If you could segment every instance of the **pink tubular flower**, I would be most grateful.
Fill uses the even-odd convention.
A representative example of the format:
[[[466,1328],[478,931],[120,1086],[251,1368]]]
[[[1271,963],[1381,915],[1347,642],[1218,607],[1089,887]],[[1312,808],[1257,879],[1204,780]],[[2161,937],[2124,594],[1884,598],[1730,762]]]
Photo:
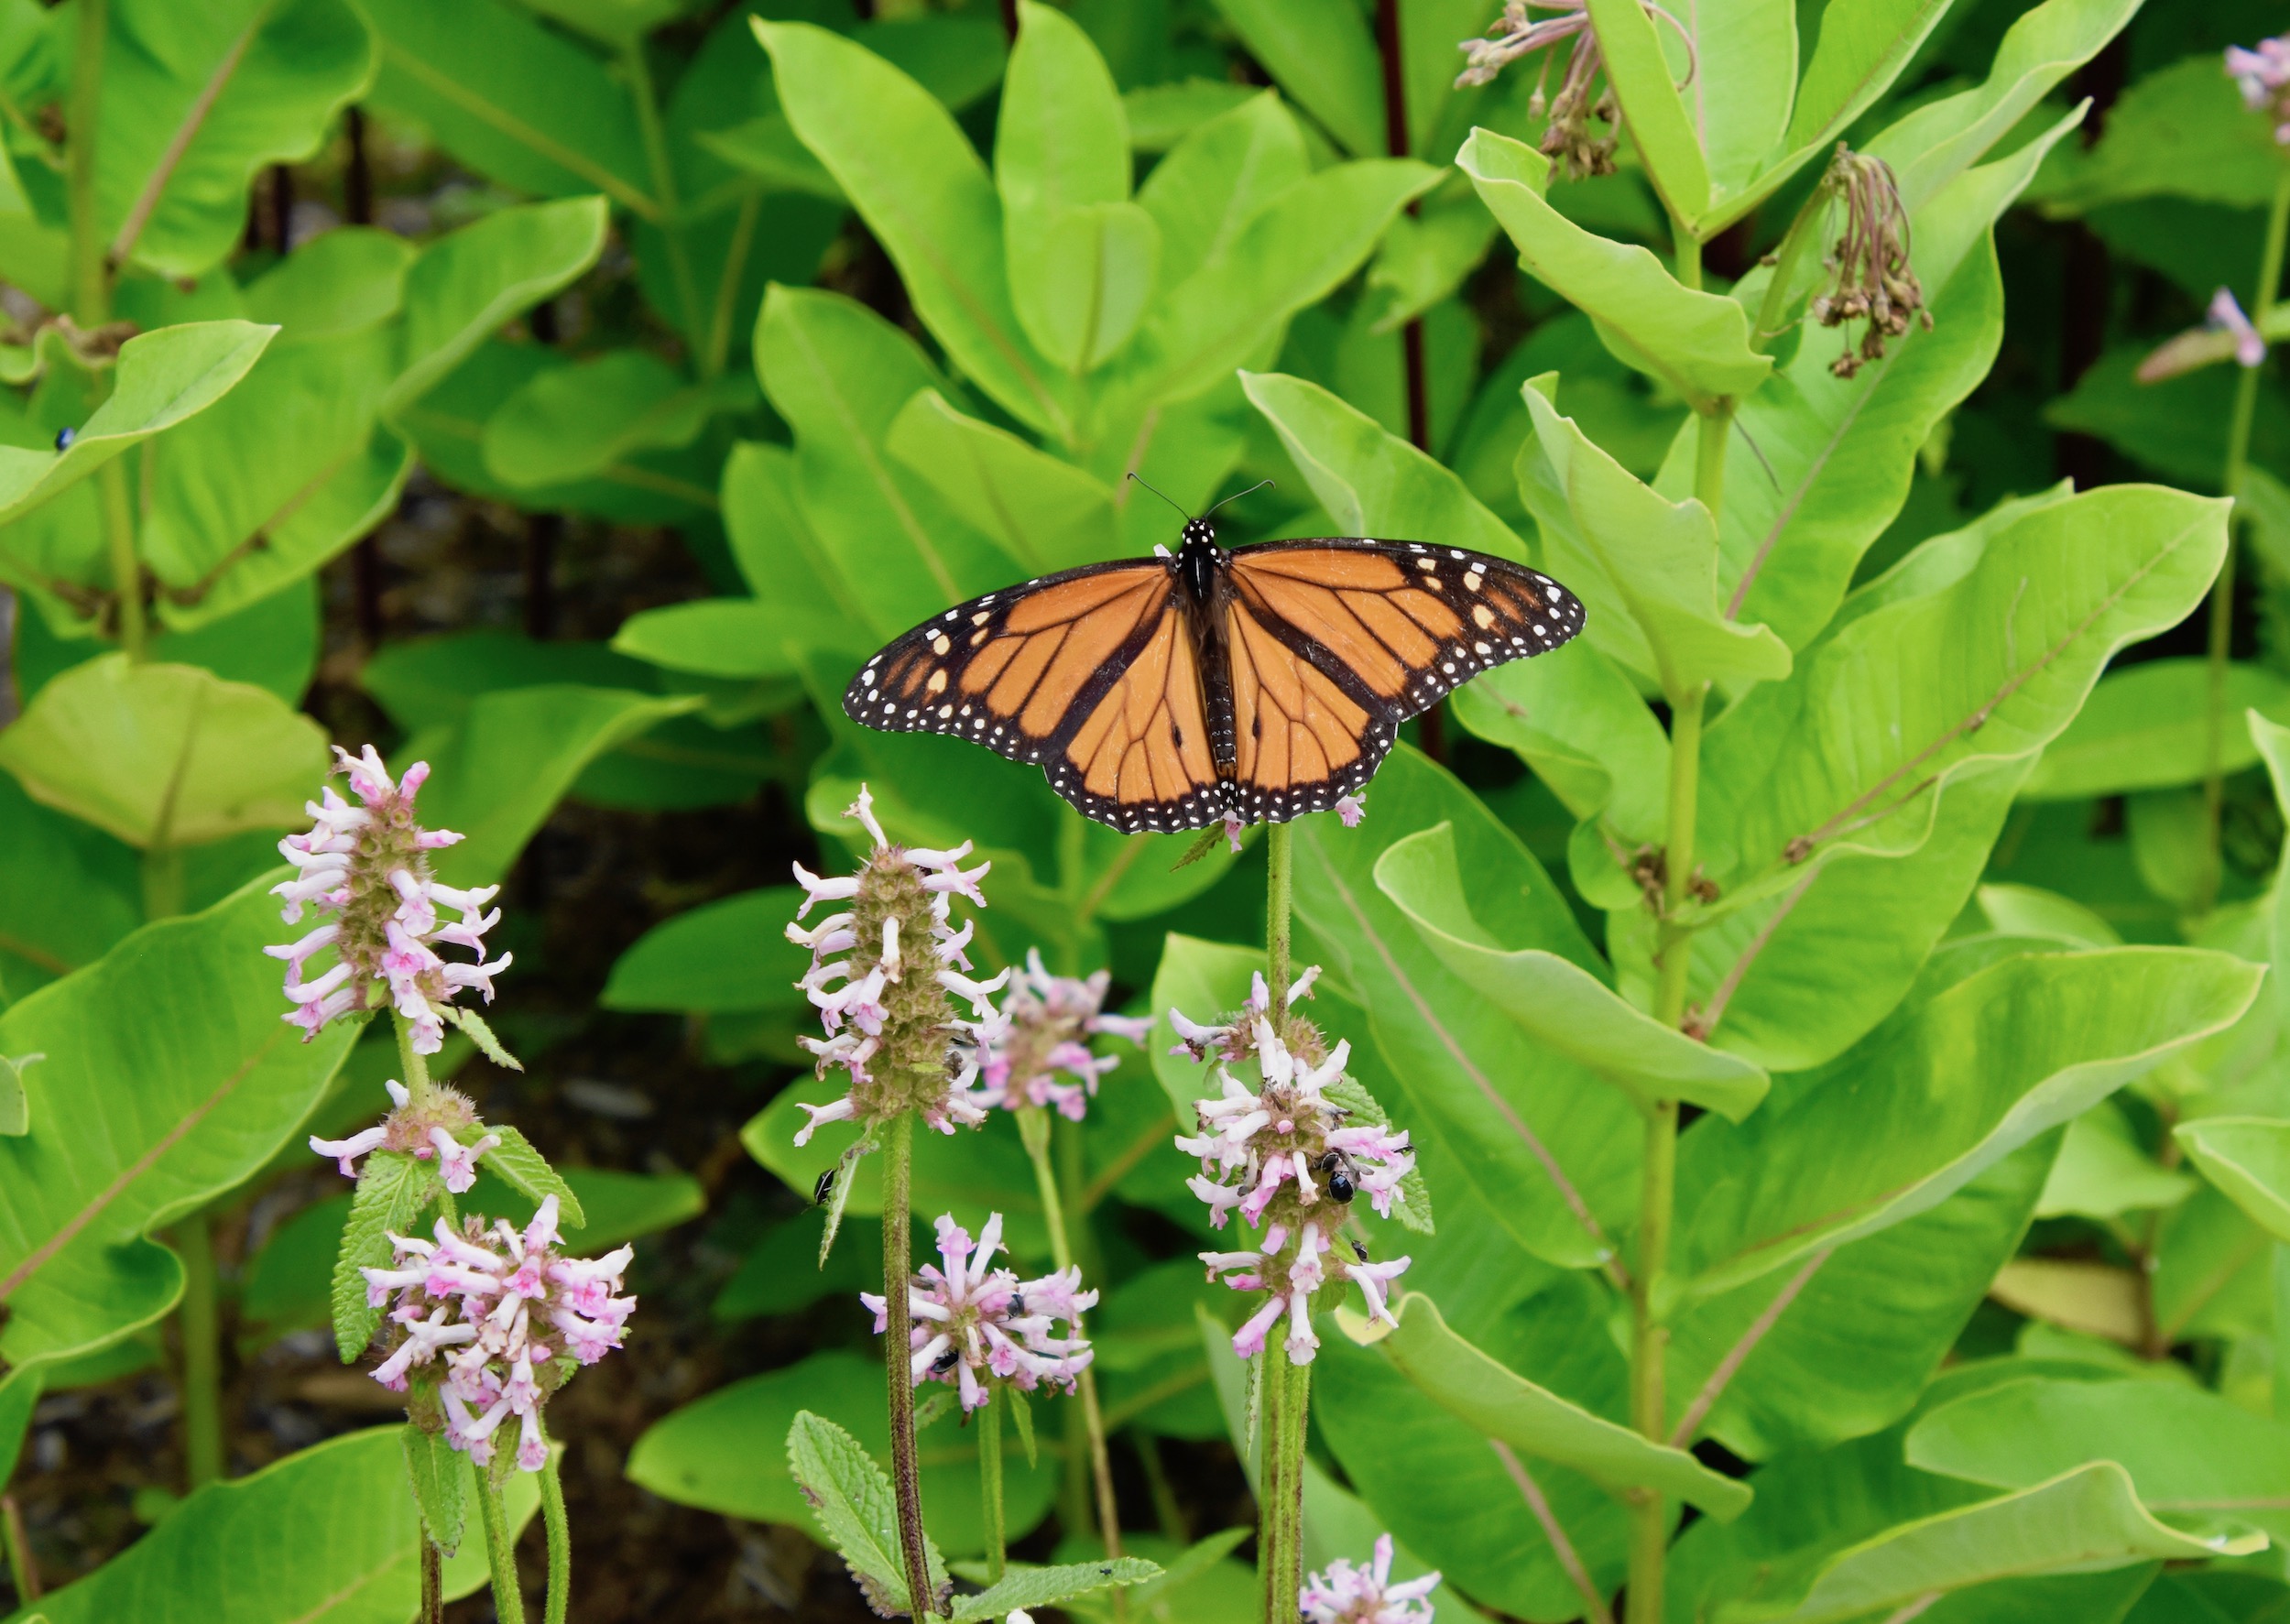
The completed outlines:
[[[2262,40],[2253,49],[2229,46],[2224,54],[2224,70],[2236,82],[2249,109],[2268,114],[2274,122],[2275,141],[2290,146],[2290,38],[2279,37]]]
[[[1442,1575],[1436,1571],[1396,1586],[1389,1581],[1394,1549],[1391,1536],[1387,1532],[1377,1539],[1372,1564],[1356,1568],[1347,1559],[1336,1559],[1325,1571],[1307,1577],[1300,1599],[1303,1617],[1313,1624],[1432,1624],[1434,1610],[1425,1599],[1439,1585]]]
[[[497,1430],[512,1416],[519,1422],[516,1464],[525,1471],[540,1471],[548,1455],[539,1416],[547,1401],[575,1371],[617,1347],[637,1300],[617,1294],[633,1249],[627,1246],[594,1260],[570,1259],[559,1253],[558,1199],[551,1194],[521,1233],[505,1222],[468,1218],[459,1230],[438,1219],[434,1242],[391,1235],[397,1267],[363,1269],[372,1307],[398,1299],[388,1316],[399,1340],[372,1374],[387,1389],[414,1392],[409,1413],[437,1422],[452,1444],[483,1466],[492,1459]]]
[[[402,1084],[393,1079],[385,1084],[395,1107],[379,1124],[336,1141],[311,1136],[308,1142],[312,1152],[335,1159],[344,1177],[359,1177],[356,1159],[376,1150],[389,1150],[421,1161],[435,1161],[446,1188],[456,1195],[474,1186],[479,1157],[504,1142],[499,1135],[485,1131],[467,1095],[450,1086],[433,1084],[418,1103]]]
[[[988,1269],[1000,1245],[1002,1216],[992,1214],[976,1243],[947,1215],[937,1218],[938,1245],[943,1266],[927,1265],[912,1278],[910,1289],[911,1378],[916,1385],[933,1379],[955,1385],[965,1411],[987,1404],[995,1379],[1029,1393],[1046,1381],[1070,1391],[1094,1355],[1086,1339],[1052,1337],[1053,1322],[1074,1324],[1099,1300],[1096,1291],[1082,1292],[1078,1267],[1023,1282],[1009,1269]],[[875,1313],[878,1335],[888,1329],[888,1302],[882,1295],[862,1292],[861,1302]]]
[[[1325,1091],[1341,1079],[1350,1052],[1347,1041],[1325,1052],[1317,1030],[1283,1009],[1284,1041],[1268,1014],[1269,991],[1259,976],[1241,1018],[1252,1019],[1257,1082],[1253,1088],[1234,1073],[1239,1019],[1226,1027],[1201,1027],[1172,1010],[1172,1019],[1197,1059],[1217,1058],[1218,1097],[1196,1103],[1196,1133],[1178,1136],[1175,1146],[1202,1163],[1188,1185],[1210,1208],[1213,1226],[1221,1229],[1233,1215],[1263,1232],[1257,1246],[1199,1254],[1211,1280],[1266,1296],[1232,1340],[1243,1358],[1262,1351],[1277,1322],[1287,1316],[1286,1351],[1292,1363],[1309,1363],[1319,1343],[1311,1324],[1314,1295],[1331,1283],[1357,1282],[1368,1302],[1370,1320],[1391,1320],[1387,1299],[1390,1284],[1410,1264],[1406,1258],[1371,1263],[1365,1248],[1340,1234],[1361,1194],[1385,1218],[1406,1195],[1401,1183],[1415,1164],[1407,1137],[1329,1099]],[[1315,968],[1299,975],[1289,1002],[1316,975]]]
[[[1364,797],[1357,794],[1347,794],[1338,799],[1332,809],[1339,818],[1345,828],[1357,828],[1365,817]]]
[[[987,1052],[1008,1034],[1008,1021],[990,1002],[1009,972],[981,981],[965,975],[972,924],[955,931],[949,917],[952,896],[985,906],[978,884],[991,866],[960,867],[971,843],[945,851],[900,847],[888,842],[864,786],[847,814],[866,827],[875,845],[857,875],[821,878],[796,864],[793,873],[808,892],[797,920],[819,903],[848,905],[812,924],[790,923],[788,939],[812,951],[812,968],[797,985],[819,1011],[826,1038],[801,1040],[818,1058],[817,1074],[841,1069],[850,1080],[845,1096],[826,1106],[802,1105],[810,1118],[794,1139],[801,1146],[823,1124],[843,1119],[871,1123],[912,1109],[943,1133],[984,1122],[987,1104],[974,1090]],[[956,1016],[956,998],[971,1005],[969,1017]]]
[[[2253,368],[2263,364],[2267,352],[2266,341],[2249,320],[2230,289],[2221,287],[2215,293],[2206,311],[2206,325],[2210,331],[2226,332],[2233,338],[2235,359],[2244,368]]]
[[[983,1051],[979,1103],[989,1107],[1053,1106],[1070,1120],[1082,1120],[1101,1076],[1118,1067],[1118,1058],[1094,1054],[1085,1041],[1099,1034],[1121,1037],[1141,1047],[1150,1031],[1151,1019],[1105,1014],[1102,1008],[1110,976],[1102,969],[1086,979],[1052,975],[1046,971],[1038,950],[1030,950],[1025,969],[1014,973],[1002,1004],[1002,1031]]]
[[[448,1007],[463,988],[474,986],[491,1002],[491,975],[510,966],[511,954],[485,963],[483,934],[499,920],[499,911],[481,912],[498,887],[463,890],[438,884],[430,874],[428,853],[461,841],[458,833],[423,830],[414,818],[414,798],[430,772],[426,763],[416,763],[395,784],[371,745],[357,758],[336,746],[338,767],[363,804],[352,806],[329,787],[306,809],[315,821],[309,834],[285,837],[278,848],[300,872],[276,888],[286,923],[300,922],[305,904],[315,904],[329,919],[293,943],[266,948],[266,953],[288,963],[284,991],[296,1007],[283,1019],[304,1029],[306,1041],[332,1019],[386,1002],[408,1020],[416,1053],[438,1052]],[[461,946],[477,954],[474,962],[447,962],[434,951],[433,943]],[[311,959],[331,952],[333,964],[313,978],[304,974]],[[440,903],[454,910],[460,918],[441,928],[436,911]]]

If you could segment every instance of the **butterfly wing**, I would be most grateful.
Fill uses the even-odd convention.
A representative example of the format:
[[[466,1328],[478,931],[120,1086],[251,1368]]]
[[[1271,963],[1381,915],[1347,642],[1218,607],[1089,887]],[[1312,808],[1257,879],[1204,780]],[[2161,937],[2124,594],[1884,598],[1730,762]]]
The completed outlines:
[[[1010,758],[1041,766],[1056,791],[1086,815],[1129,832],[1198,826],[1222,815],[1194,637],[1178,584],[1165,561],[1148,560],[1085,567],[1039,579],[957,605],[894,641],[868,661],[844,695],[846,714],[865,725],[889,731],[930,731],[969,739]]]
[[[1585,622],[1582,603],[1541,572],[1488,555],[1429,544],[1320,538],[1236,549],[1227,571],[1226,636],[1231,653],[1238,787],[1244,816],[1279,821],[1326,807],[1365,784],[1390,748],[1399,723],[1422,713],[1463,682],[1496,665],[1545,652],[1576,637]]]

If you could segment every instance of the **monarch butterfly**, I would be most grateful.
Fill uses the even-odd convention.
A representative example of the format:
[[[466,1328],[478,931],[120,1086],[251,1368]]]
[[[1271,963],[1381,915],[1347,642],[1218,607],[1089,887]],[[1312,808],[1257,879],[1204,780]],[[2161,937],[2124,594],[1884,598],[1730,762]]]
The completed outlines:
[[[1180,831],[1231,821],[1280,823],[1332,806],[1371,779],[1405,721],[1491,666],[1555,649],[1583,629],[1584,605],[1547,575],[1492,556],[1424,543],[1337,538],[1275,541],[1223,550],[1206,518],[1187,520],[1177,552],[1062,571],[958,605],[897,638],[867,660],[843,697],[846,714],[872,729],[956,736],[1043,769],[1053,790],[1086,816],[1128,833]]]

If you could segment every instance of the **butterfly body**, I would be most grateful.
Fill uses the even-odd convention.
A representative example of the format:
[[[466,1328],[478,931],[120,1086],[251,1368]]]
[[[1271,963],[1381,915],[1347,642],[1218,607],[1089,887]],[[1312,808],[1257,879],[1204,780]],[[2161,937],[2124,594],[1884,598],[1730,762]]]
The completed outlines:
[[[846,714],[874,729],[947,733],[1043,768],[1055,790],[1086,815],[1128,832],[1171,832],[1227,821],[1279,822],[1328,808],[1367,784],[1406,721],[1481,670],[1561,646],[1582,628],[1582,604],[1540,572],[1492,556],[1424,543],[1336,538],[1220,549],[1206,519],[1193,519],[1174,553],[1068,570],[959,605],[898,638],[867,661],[844,695]]]

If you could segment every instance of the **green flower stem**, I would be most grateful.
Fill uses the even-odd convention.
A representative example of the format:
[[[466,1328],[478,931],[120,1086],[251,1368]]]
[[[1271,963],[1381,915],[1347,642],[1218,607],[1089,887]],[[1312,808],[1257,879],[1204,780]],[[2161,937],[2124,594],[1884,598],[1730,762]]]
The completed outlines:
[[[1027,1106],[1017,1110],[1020,1134],[1034,1172],[1050,1237],[1053,1266],[1061,1271],[1073,1268],[1074,1251],[1065,1215],[1065,1202],[1051,1157],[1053,1117],[1048,1107]],[[1085,1367],[1076,1379],[1095,1490],[1097,1526],[1107,1555],[1118,1558],[1122,1553],[1118,1510],[1112,1479],[1107,1434],[1092,1368]],[[1116,1617],[1126,1617],[1126,1602],[1119,1588],[1113,1593]],[[1071,1324],[1076,1338],[1086,1334],[1078,1315]]]
[[[412,1103],[420,1104],[428,1097],[433,1086],[430,1074],[427,1058],[414,1048],[412,1027],[407,1018],[393,1009],[391,1017],[398,1048],[403,1074],[401,1080],[408,1090]]]
[[[437,1545],[431,1540],[425,1528],[420,1535],[421,1571],[421,1602],[419,1615],[420,1624],[442,1624],[442,1556]]]
[[[43,1592],[19,1504],[13,1495],[0,1495],[0,1545],[5,1545],[7,1567],[20,1607],[38,1601]]]
[[[1260,1480],[1260,1573],[1268,1620],[1298,1619],[1303,1575],[1303,1470],[1305,1454],[1311,1365],[1292,1363],[1276,1340],[1257,1356],[1263,1361],[1261,1371],[1263,1442]]]
[[[978,1452],[980,1466],[982,1504],[985,1513],[987,1542],[987,1583],[990,1586],[1001,1580],[1006,1564],[1006,1520],[1004,1504],[1001,1418],[1003,1401],[999,1382],[989,1382],[987,1401],[979,1415]]]
[[[493,1481],[489,1471],[481,1467],[477,1473],[479,1499],[491,1575],[497,1624],[526,1624],[523,1598],[516,1569],[515,1555],[502,1489]]]
[[[570,1596],[572,1552],[568,1520],[561,1477],[559,1453],[552,1448],[540,1472],[540,1499],[547,1544],[548,1584],[544,1611],[545,1624],[565,1624]]]
[[[2208,650],[2208,697],[2204,791],[2209,856],[2193,910],[2197,916],[2209,912],[2221,877],[2220,831],[2223,798],[2226,676],[2230,649],[2237,558],[2234,534],[2244,513],[2240,495],[2246,471],[2261,366],[2239,369],[2223,475],[2225,494],[2235,503],[2226,553],[2211,595]],[[2263,332],[2276,306],[2285,257],[2285,235],[2290,234],[2290,162],[2280,169],[2267,223],[2252,321]]]
[[[1787,319],[1794,284],[1805,253],[1820,235],[1820,223],[1828,212],[1833,195],[1828,185],[1819,185],[1810,193],[1772,256],[1772,269],[1750,337],[1750,348],[1760,353],[1767,353],[1772,343],[1796,325]]]
[[[1288,824],[1279,823],[1267,826],[1268,888],[1268,981],[1271,1000],[1270,1014],[1276,1030],[1285,1030],[1284,1007],[1292,975],[1292,830]]]
[[[1719,399],[1713,409],[1699,414],[1695,495],[1709,511],[1714,522],[1721,511],[1726,473],[1726,456],[1735,406],[1730,397]]]
[[[182,1410],[188,1487],[194,1490],[224,1476],[221,1360],[221,1337],[218,1275],[208,1219],[196,1214],[175,1227],[171,1238],[184,1267],[185,1287],[178,1313],[182,1360],[180,1394]]]
[[[911,1349],[911,1322],[910,1302],[912,1117],[903,1111],[888,1121],[883,1131],[883,1274],[887,1324],[885,1344],[889,1427],[900,1539],[910,1594],[910,1614],[917,1619],[936,1609],[929,1572],[921,1502]]]

